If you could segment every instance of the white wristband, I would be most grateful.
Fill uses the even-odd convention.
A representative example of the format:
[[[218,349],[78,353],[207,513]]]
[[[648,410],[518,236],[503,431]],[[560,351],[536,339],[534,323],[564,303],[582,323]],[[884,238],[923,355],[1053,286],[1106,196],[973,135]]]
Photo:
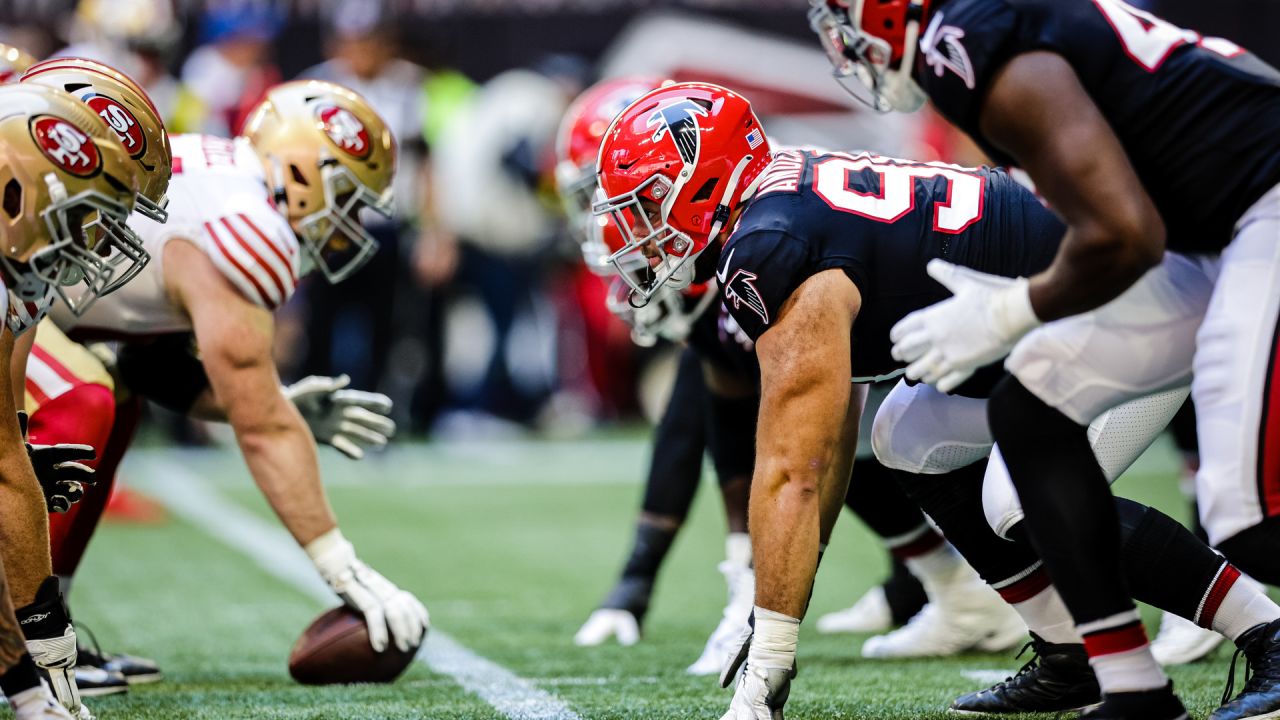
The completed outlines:
[[[996,302],[992,310],[997,331],[1001,332],[1006,338],[1019,338],[1042,324],[1033,309],[1029,294],[1029,279],[1019,277],[1012,285],[998,294]]]
[[[339,574],[355,560],[354,546],[344,537],[340,529],[336,527],[306,544],[304,549],[321,575],[327,580]]]

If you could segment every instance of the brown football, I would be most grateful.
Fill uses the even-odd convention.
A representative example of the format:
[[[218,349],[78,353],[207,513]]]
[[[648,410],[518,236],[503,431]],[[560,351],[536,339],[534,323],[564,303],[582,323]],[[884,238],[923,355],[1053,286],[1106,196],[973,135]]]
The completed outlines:
[[[326,611],[307,627],[291,651],[288,664],[290,675],[299,683],[311,685],[362,683],[390,683],[405,671],[416,655],[416,648],[410,652],[402,652],[392,644],[383,653],[375,653],[371,646],[363,617],[348,607],[342,606]]]

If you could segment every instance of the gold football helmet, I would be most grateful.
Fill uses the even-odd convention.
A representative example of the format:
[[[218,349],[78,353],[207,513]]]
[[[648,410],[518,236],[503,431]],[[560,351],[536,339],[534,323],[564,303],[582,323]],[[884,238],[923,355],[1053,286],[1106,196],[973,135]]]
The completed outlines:
[[[87,104],[117,135],[124,148],[142,168],[141,187],[136,209],[141,214],[161,224],[166,221],[167,189],[172,175],[172,154],[168,135],[159,113],[144,90],[127,75],[107,65],[83,58],[59,57],[37,63],[25,72],[20,82],[42,84],[66,91]],[[123,283],[129,278],[118,278],[117,282]]]
[[[20,48],[0,43],[0,84],[15,82],[26,70],[37,62],[36,58]]]
[[[16,334],[41,316],[56,292],[74,313],[81,314],[101,295],[113,288],[113,279],[137,273],[134,268],[150,259],[140,240],[125,223],[136,202],[141,171],[113,133],[84,104],[62,91],[39,85],[21,84],[0,87],[0,270],[24,320],[10,315],[10,326]]]
[[[264,164],[277,207],[287,217],[309,259],[332,284],[345,279],[372,258],[378,243],[359,223],[358,213],[365,206],[387,217],[391,211],[391,183],[396,167],[397,147],[389,127],[360,95],[339,85],[313,80],[284,83],[270,90],[264,100],[250,112],[243,131]]]

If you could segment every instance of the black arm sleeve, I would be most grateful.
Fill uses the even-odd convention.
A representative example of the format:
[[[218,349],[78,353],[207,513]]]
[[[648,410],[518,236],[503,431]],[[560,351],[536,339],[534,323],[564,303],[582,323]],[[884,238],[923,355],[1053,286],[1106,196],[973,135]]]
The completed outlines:
[[[125,344],[118,353],[117,364],[119,377],[127,389],[175,412],[187,414],[199,396],[210,384],[202,363],[196,354],[194,336],[189,333],[175,333],[161,336],[150,342]]]

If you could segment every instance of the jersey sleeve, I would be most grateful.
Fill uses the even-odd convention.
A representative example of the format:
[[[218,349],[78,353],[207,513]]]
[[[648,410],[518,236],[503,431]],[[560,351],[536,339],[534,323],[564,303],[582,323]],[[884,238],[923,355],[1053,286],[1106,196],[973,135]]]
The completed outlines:
[[[808,259],[804,244],[782,231],[758,230],[748,234],[732,237],[723,251],[717,274],[724,306],[737,325],[754,344],[776,319],[779,311],[787,299],[807,276]]]
[[[284,304],[292,295],[298,284],[300,251],[297,240],[287,223],[264,202],[261,208],[230,208],[219,216],[204,220],[201,228],[195,233],[203,249],[223,275],[251,302],[271,311]]]
[[[940,112],[955,124],[964,129],[976,128],[986,92],[994,75],[1010,58],[1018,25],[1018,13],[1004,0],[959,0],[944,5],[936,11],[919,42],[919,53],[916,60],[915,78]]]

